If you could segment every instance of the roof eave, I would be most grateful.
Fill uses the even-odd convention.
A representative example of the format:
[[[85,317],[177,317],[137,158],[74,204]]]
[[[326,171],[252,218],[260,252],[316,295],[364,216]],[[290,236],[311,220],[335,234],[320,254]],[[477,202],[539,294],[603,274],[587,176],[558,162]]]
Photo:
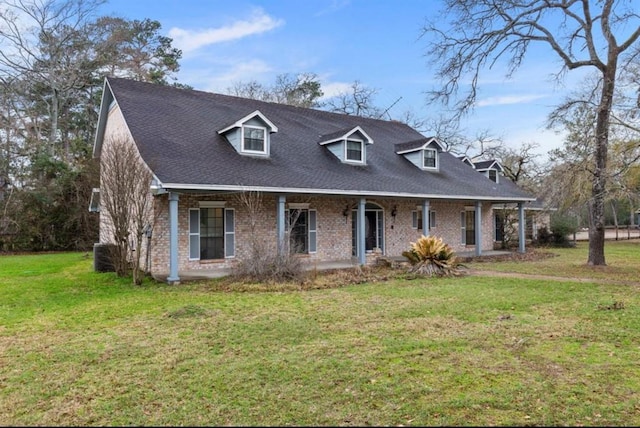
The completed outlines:
[[[107,78],[104,79],[103,92],[101,101],[97,128],[94,140],[94,144],[92,154],[93,158],[97,158],[100,157],[104,136],[110,105],[115,99]]]
[[[184,191],[213,191],[238,192],[257,191],[267,193],[302,194],[312,194],[338,196],[364,196],[387,197],[412,198],[426,199],[484,201],[495,201],[522,202],[535,201],[536,197],[515,197],[493,196],[461,195],[449,195],[423,194],[400,192],[385,192],[361,190],[349,189],[333,189],[299,188],[291,187],[291,188],[260,186],[220,185],[191,184],[183,183],[158,183],[156,189],[162,189],[162,193],[173,191],[177,192]]]

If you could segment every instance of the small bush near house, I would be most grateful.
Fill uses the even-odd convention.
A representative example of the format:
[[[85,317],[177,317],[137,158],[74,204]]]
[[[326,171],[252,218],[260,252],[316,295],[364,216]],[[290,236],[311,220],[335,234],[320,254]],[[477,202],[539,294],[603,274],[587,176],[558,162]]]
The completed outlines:
[[[539,229],[538,228],[536,243],[535,241],[535,245],[544,246],[552,245],[553,243],[553,235],[546,226],[544,226]]]
[[[410,272],[430,276],[452,276],[459,272],[459,264],[454,252],[442,239],[434,236],[423,236],[414,243],[411,243],[411,249],[403,252],[403,254],[409,261],[411,265]]]
[[[233,276],[240,279],[257,282],[266,282],[297,281],[302,280],[305,273],[300,259],[290,254],[279,255],[269,253],[265,251],[256,251],[253,256],[239,263],[234,269]]]
[[[569,236],[577,230],[576,220],[565,216],[553,216],[551,223],[552,245],[559,247],[571,247],[575,244],[570,240]]]

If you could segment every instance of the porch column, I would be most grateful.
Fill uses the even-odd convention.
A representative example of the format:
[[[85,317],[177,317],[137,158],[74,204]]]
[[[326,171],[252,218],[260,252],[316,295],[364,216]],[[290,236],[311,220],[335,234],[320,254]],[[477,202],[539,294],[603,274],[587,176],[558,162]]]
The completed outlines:
[[[361,198],[358,203],[357,212],[357,241],[358,257],[358,261],[360,265],[364,265],[366,262],[366,255],[365,232],[365,208],[366,202],[365,198]]]
[[[423,235],[428,237],[430,233],[429,230],[430,218],[429,220],[430,210],[430,204],[429,200],[423,200],[422,205],[422,225]]]
[[[285,231],[286,233],[285,224],[285,207],[286,197],[283,195],[279,195],[277,199],[277,205],[276,209],[277,217],[277,247],[278,255],[283,255],[285,250]]]
[[[519,226],[518,230],[519,248],[519,253],[525,253],[525,230],[526,228],[524,210],[524,204],[521,202],[518,203]]]
[[[481,201],[476,201],[475,206],[475,255],[479,257],[482,253],[482,239],[481,241],[482,233],[482,224],[481,217],[482,219],[481,205],[482,207]]]
[[[179,195],[178,193],[170,192],[168,196],[169,204],[169,256],[169,275],[167,278],[167,282],[174,283],[181,281],[178,275],[178,205]]]

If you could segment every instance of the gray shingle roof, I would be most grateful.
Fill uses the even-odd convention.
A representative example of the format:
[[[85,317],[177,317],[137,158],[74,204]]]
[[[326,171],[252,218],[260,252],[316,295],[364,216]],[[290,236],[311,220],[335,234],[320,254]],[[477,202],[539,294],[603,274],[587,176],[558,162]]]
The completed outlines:
[[[142,157],[165,187],[177,189],[182,187],[221,188],[238,187],[290,192],[335,193],[347,195],[392,195],[421,197],[500,200],[522,200],[534,198],[514,185],[493,182],[447,152],[440,153],[440,172],[427,172],[419,169],[401,155],[395,153],[397,145],[427,140],[424,136],[403,123],[365,118],[223,95],[145,83],[119,78],[108,78],[108,85],[121,110]],[[271,134],[271,149],[269,159],[240,155],[218,131],[257,110],[278,127],[278,132]],[[324,146],[317,144],[320,139],[359,126],[376,142],[367,147],[367,164],[362,167],[342,163]]]

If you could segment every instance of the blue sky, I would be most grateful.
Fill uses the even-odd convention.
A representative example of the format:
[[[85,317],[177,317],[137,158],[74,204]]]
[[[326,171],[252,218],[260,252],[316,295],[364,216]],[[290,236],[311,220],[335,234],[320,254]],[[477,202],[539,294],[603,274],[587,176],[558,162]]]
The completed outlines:
[[[428,105],[425,92],[435,84],[435,70],[424,55],[429,40],[419,37],[426,17],[435,14],[440,2],[436,0],[225,0],[110,0],[100,11],[133,19],[149,18],[160,21],[163,33],[173,38],[174,46],[184,50],[178,80],[199,90],[223,93],[236,82],[254,80],[267,84],[273,83],[277,74],[311,72],[319,75],[325,95],[335,94],[357,80],[378,91],[374,102],[381,108],[389,107],[399,99],[390,112],[399,116],[408,109],[420,116],[436,116],[443,108],[439,105]],[[550,78],[550,74],[559,70],[559,60],[550,53],[539,51],[530,56],[518,73],[509,80],[504,79],[504,70],[493,70],[483,75],[477,107],[464,123],[465,129],[470,136],[483,129],[503,138],[506,144],[514,148],[525,142],[539,142],[541,154],[561,145],[562,137],[544,129],[546,116],[571,86],[569,79],[561,87]]]

